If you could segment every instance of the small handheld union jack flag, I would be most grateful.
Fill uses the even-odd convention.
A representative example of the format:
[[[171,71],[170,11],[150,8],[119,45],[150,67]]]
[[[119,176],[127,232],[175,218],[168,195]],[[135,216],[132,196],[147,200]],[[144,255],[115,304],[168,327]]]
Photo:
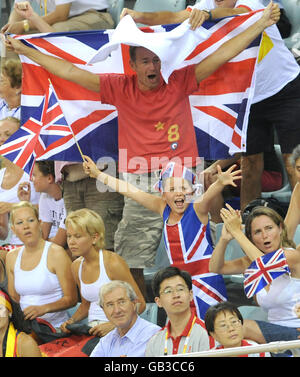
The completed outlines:
[[[250,298],[258,293],[262,289],[269,284],[278,277],[286,273],[290,274],[290,270],[288,265],[286,259],[283,249],[277,249],[279,250],[267,254],[260,257],[253,261],[246,271],[244,273],[245,280],[244,281],[244,289],[247,297]]]

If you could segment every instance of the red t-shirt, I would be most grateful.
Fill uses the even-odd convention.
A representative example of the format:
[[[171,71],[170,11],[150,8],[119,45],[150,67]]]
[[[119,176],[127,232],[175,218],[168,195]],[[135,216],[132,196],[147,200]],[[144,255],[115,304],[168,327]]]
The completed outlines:
[[[259,353],[255,353],[242,355],[238,355],[238,357],[265,357],[269,356],[269,353],[263,352]],[[257,343],[248,340],[248,341],[244,339],[241,342],[241,347],[252,346]],[[215,349],[224,349],[224,346],[219,346]]]
[[[182,158],[181,163],[187,166],[195,166],[196,159],[198,152],[189,100],[189,96],[199,88],[195,76],[195,66],[191,65],[175,71],[170,75],[168,85],[162,78],[159,87],[153,90],[141,91],[138,87],[136,75],[100,74],[101,92],[101,102],[114,105],[118,109],[119,159],[119,169],[123,172],[134,172],[138,169],[139,173],[147,172],[159,169],[158,157],[170,159],[176,156]],[[125,153],[119,149],[127,149]],[[137,156],[142,157],[137,160]],[[184,156],[188,159],[183,160]]]

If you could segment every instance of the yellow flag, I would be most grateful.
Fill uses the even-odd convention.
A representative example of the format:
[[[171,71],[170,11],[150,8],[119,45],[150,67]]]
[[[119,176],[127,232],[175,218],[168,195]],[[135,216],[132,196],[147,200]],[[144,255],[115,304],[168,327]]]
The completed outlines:
[[[274,46],[274,45],[271,39],[267,34],[266,32],[263,32],[262,40],[261,43],[258,56],[258,63],[260,63],[264,58],[271,50]]]

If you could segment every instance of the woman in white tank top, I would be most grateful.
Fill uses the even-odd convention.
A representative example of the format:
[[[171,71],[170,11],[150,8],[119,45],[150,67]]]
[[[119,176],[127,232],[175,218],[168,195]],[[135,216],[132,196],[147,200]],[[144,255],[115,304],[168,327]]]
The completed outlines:
[[[259,343],[264,343],[283,340],[296,340],[300,334],[298,330],[300,326],[300,251],[295,248],[294,242],[288,239],[286,227],[283,220],[279,214],[270,208],[266,207],[255,207],[247,217],[245,225],[245,235],[241,228],[241,217],[227,204],[227,209],[223,208],[220,213],[224,224],[222,234],[216,246],[209,264],[211,272],[229,275],[244,273],[252,261],[266,254],[282,249],[291,274],[286,273],[276,278],[256,294],[256,300],[261,307],[268,312],[268,322],[249,320],[245,320],[244,325],[245,338],[251,339]],[[234,237],[245,253],[245,257],[227,261],[224,258],[227,244]]]
[[[80,321],[87,317],[89,324],[93,327],[89,330],[91,335],[104,336],[115,327],[108,321],[102,309],[99,305],[99,290],[102,285],[112,280],[120,280],[125,281],[131,284],[137,294],[140,303],[139,314],[145,309],[145,301],[141,292],[131,274],[128,266],[124,260],[118,254],[104,249],[105,231],[103,220],[96,212],[88,209],[82,209],[70,213],[66,219],[67,240],[69,249],[72,253],[73,257],[79,257],[72,264],[72,272],[81,294],[81,303],[77,310],[68,321],[61,326],[62,331],[68,332],[67,325]]]
[[[21,202],[12,207],[11,215],[12,227],[13,232],[18,236],[24,245],[8,253],[6,260],[8,279],[8,290],[9,294],[15,301],[19,303],[24,313],[26,319],[32,320],[38,317],[47,320],[53,327],[58,328],[68,317],[66,310],[76,304],[77,300],[77,294],[75,282],[72,275],[71,268],[71,261],[64,249],[60,246],[43,240],[37,210],[33,205],[28,202]]]

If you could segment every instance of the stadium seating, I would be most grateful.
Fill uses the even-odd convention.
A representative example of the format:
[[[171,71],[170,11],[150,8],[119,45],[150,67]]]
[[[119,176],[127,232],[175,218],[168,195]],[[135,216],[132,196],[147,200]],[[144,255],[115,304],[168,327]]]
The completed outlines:
[[[262,309],[261,307],[255,306],[239,306],[238,308],[242,315],[244,319],[248,319],[257,320],[267,321],[267,312]]]
[[[147,268],[144,269],[144,278],[146,283],[151,283],[151,281],[156,272],[161,269],[170,265],[170,263],[165,249],[163,237],[162,238],[160,244],[157,250],[155,260],[155,264],[153,267]]]
[[[276,144],[274,145],[276,154],[280,163],[282,174],[283,179],[282,186],[279,190],[270,192],[262,192],[261,197],[265,199],[272,197],[276,198],[277,199],[282,202],[287,203],[290,201],[291,195],[291,187],[288,178],[287,172],[284,163],[280,147],[280,145]]]
[[[293,239],[297,246],[300,244],[300,224],[299,224],[296,229],[295,234]]]
[[[141,313],[140,317],[146,320],[155,324],[157,324],[157,320],[158,308],[156,303],[146,303],[146,308],[143,313]]]
[[[177,11],[184,10],[186,7],[186,0],[163,0],[165,1],[159,0],[136,0],[135,4],[133,8],[134,10],[142,12],[146,12],[167,11]],[[139,26],[143,26],[142,24],[138,24]]]
[[[290,37],[284,39],[285,43],[288,48],[292,48],[292,47],[297,41],[296,39],[295,41],[296,33],[299,33],[298,36],[298,41],[300,41],[300,4],[300,0],[281,0],[283,6],[290,21],[292,25],[292,28]]]
[[[109,2],[110,4],[108,9],[116,25],[118,24],[120,19],[120,15],[124,6],[124,0],[109,0]]]

